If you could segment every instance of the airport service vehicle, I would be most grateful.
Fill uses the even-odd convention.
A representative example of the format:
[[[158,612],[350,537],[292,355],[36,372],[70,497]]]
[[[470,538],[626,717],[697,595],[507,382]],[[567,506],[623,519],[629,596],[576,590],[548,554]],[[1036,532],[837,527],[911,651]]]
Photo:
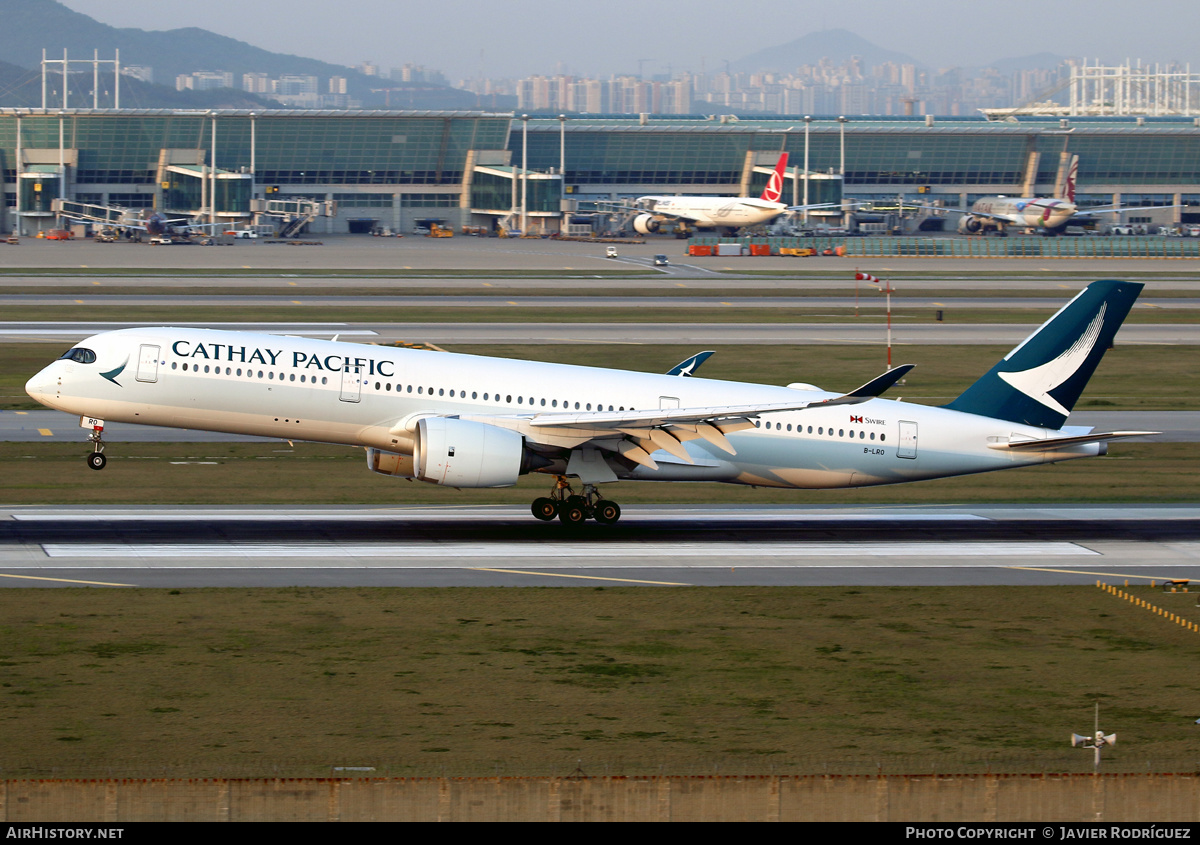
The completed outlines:
[[[664,254],[655,254],[653,261],[654,266],[669,266],[669,261],[668,257]]]
[[[617,258],[618,254],[617,250],[615,246],[607,246],[606,249],[606,257],[611,258]]]
[[[1143,285],[1119,280],[1091,284],[954,401],[939,408],[879,398],[912,368],[900,366],[842,395],[803,383],[780,386],[696,378],[693,373],[711,351],[693,356],[663,375],[243,332],[166,327],[125,329],[93,335],[30,378],[25,389],[39,403],[81,416],[94,444],[88,465],[101,470],[106,462],[102,433],[105,420],[364,446],[370,471],[455,488],[509,487],[527,472],[547,474],[552,491],[532,502],[533,515],[544,520],[617,522],[621,508],[598,488],[620,480],[701,481],[784,488],[842,488],[897,483],[1048,463],[1104,454],[1109,440],[1154,432],[1100,432],[1063,425]]]

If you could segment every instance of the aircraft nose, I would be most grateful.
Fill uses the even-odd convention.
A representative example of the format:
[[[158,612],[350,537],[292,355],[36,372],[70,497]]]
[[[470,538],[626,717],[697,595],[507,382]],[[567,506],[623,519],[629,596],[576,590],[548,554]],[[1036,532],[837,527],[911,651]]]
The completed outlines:
[[[35,400],[43,404],[49,405],[48,399],[56,395],[58,391],[58,378],[51,371],[52,367],[46,367],[29,379],[25,386],[26,393]]]

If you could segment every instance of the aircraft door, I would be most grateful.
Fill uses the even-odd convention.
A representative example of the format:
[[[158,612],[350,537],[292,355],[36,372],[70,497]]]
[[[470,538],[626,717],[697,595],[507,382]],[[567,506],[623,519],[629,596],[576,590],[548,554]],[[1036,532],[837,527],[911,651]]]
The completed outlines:
[[[157,377],[159,364],[160,346],[143,343],[140,347],[136,378],[140,382],[157,382]]]
[[[897,458],[916,459],[917,452],[918,427],[916,422],[908,421],[899,421],[899,442],[897,452]]]
[[[660,409],[678,409],[680,406],[680,400],[678,397],[660,396]]]
[[[340,400],[344,402],[358,403],[361,399],[361,391],[362,381],[361,368],[357,367],[343,370],[342,377],[340,395]]]

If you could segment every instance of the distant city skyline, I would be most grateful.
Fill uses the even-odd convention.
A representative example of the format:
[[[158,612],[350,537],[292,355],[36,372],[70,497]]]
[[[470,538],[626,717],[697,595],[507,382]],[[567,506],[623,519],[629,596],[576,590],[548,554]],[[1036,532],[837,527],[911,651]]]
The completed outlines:
[[[588,4],[549,0],[485,3],[478,0],[442,0],[432,3],[403,0],[360,0],[343,7],[321,0],[209,0],[197,5],[166,4],[158,0],[122,0],[117,4],[95,0],[61,0],[66,6],[111,26],[156,30],[198,27],[266,49],[351,66],[370,61],[384,71],[410,62],[443,72],[452,83],[479,76],[498,78],[560,73],[583,76],[714,72],[762,48],[784,44],[811,33],[841,27],[883,48],[904,52],[930,67],[980,67],[999,60],[1047,52],[1116,64],[1127,59],[1151,63],[1188,62],[1200,73],[1200,4],[1171,0],[1134,8],[1125,0],[1062,0],[1053,4],[1024,0],[982,5],[954,0],[928,0],[918,5],[866,0],[833,8],[810,0],[762,0],[739,7],[722,0],[695,0],[682,4]],[[137,64],[137,56],[121,57]]]

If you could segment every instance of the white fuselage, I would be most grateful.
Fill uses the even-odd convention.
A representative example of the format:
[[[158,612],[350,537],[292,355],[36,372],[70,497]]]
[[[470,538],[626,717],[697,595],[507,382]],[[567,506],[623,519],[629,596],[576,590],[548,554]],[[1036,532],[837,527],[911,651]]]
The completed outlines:
[[[783,213],[788,208],[784,203],[754,198],[706,197],[702,196],[644,196],[637,199],[637,205],[650,213],[660,215],[665,219],[686,221],[699,228],[734,227],[744,227],[769,222]]]
[[[413,452],[412,420],[424,416],[456,416],[516,430],[532,445],[547,446],[529,420],[538,416],[605,410],[707,407],[819,400],[836,396],[824,391],[444,353],[254,333],[178,328],[116,330],[94,336],[78,344],[96,353],[94,364],[59,359],[30,379],[26,391],[51,408],[105,420],[371,447],[401,454]],[[1052,447],[1045,451],[1013,451],[995,447],[1011,439],[1047,438],[1049,430],[938,408],[874,398],[866,403],[760,414],[753,427],[728,435],[734,456],[699,438],[683,443],[693,464],[662,451],[654,452],[657,469],[607,458],[617,477],[630,479],[716,481],[775,487],[830,488],[883,484],[979,472],[1100,454],[1098,443]]]
[[[1058,229],[1064,227],[1077,211],[1075,204],[1063,199],[1012,197],[995,196],[982,198],[974,203],[970,212],[963,221],[973,218],[985,227],[1000,227],[1011,225],[1039,229]]]

